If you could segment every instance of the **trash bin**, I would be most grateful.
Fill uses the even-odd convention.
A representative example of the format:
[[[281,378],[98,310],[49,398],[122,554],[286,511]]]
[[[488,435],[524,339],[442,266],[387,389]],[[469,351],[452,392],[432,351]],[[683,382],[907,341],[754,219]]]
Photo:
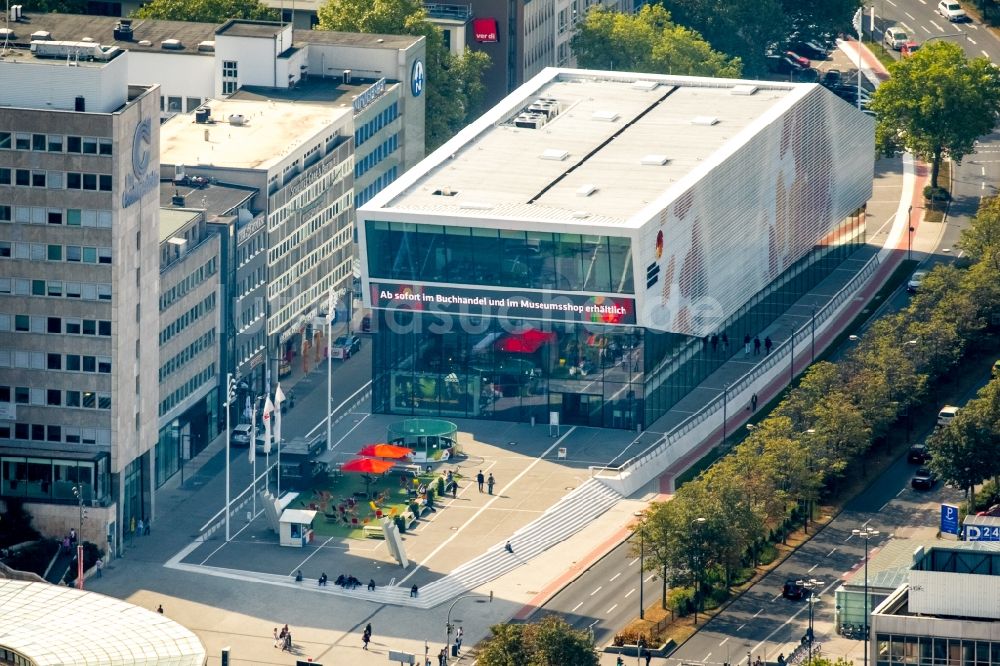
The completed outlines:
[[[458,656],[458,652],[459,648],[458,644],[452,644],[451,649],[451,656],[456,657]]]

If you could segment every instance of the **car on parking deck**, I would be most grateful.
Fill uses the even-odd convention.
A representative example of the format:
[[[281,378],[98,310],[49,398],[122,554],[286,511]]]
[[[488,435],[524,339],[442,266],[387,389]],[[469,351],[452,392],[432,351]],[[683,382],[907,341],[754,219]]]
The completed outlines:
[[[801,71],[808,68],[803,66],[786,55],[782,54],[773,54],[765,57],[768,70],[773,73],[782,74],[788,74]]]
[[[836,69],[830,69],[823,74],[822,81],[822,85],[832,90],[841,87],[843,84],[843,75],[841,71]]]
[[[936,475],[931,469],[924,467],[920,467],[914,475],[911,481],[911,487],[915,490],[931,490],[936,485],[937,479]]]
[[[910,293],[917,293],[928,273],[926,270],[920,270],[913,273],[907,284],[907,291]]]
[[[816,40],[808,39],[801,39],[803,40],[793,41],[790,45],[791,51],[805,56],[813,60],[825,60],[829,59],[829,50],[822,44]]]
[[[909,40],[907,33],[900,28],[896,27],[890,27],[885,30],[883,40],[884,45],[889,48],[899,51]]]
[[[783,54],[796,63],[802,68],[810,68],[810,62],[809,58],[804,57],[793,51],[789,50],[784,52]]]
[[[932,458],[925,444],[917,444],[910,447],[907,456],[907,462],[914,464],[923,465]]]
[[[346,360],[353,354],[359,352],[361,345],[361,339],[352,334],[336,338],[332,347],[331,354],[332,358]]]
[[[942,0],[938,3],[936,11],[938,14],[952,22],[963,22],[968,20],[968,16],[959,3],[953,0]]]

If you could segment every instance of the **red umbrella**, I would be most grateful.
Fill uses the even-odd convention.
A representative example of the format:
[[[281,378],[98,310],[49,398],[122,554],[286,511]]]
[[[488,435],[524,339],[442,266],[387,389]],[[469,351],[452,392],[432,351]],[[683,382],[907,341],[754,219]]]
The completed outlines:
[[[383,443],[366,445],[356,454],[360,456],[366,456],[379,458],[400,459],[406,458],[413,453],[412,449],[405,447]]]
[[[381,460],[370,458],[358,458],[345,463],[341,466],[341,470],[345,472],[356,472],[366,474],[381,474],[392,468],[396,463],[386,460]]]
[[[543,345],[553,340],[558,336],[553,332],[545,332],[530,328],[520,333],[512,334],[496,343],[496,348],[501,351],[513,353],[534,353]]]

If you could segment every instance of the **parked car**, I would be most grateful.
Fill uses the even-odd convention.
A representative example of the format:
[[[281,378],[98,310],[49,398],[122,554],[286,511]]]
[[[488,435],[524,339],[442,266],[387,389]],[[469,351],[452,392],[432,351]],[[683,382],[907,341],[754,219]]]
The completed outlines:
[[[782,596],[787,599],[794,600],[801,600],[808,597],[810,593],[805,587],[803,587],[797,579],[787,579],[783,585],[782,590]]]
[[[911,481],[911,487],[915,490],[931,490],[936,485],[937,479],[936,474],[928,468],[924,467],[920,467],[914,475]]]
[[[912,56],[921,46],[915,41],[910,40],[905,43],[900,50],[902,58],[906,58]]]
[[[947,405],[941,409],[938,415],[937,424],[943,426],[947,426],[956,416],[960,409],[958,406]]]
[[[801,54],[813,60],[825,60],[829,59],[829,51],[825,46],[816,40],[808,39],[803,39],[792,43],[790,47],[793,52]]]
[[[951,22],[963,22],[968,20],[968,16],[959,3],[953,0],[941,0],[937,6],[936,12],[943,17],[947,19]]]
[[[798,62],[792,59],[788,56],[784,54],[775,54],[766,56],[766,63],[769,71],[778,74],[783,74],[785,75],[800,71],[809,67],[804,67]]]
[[[921,270],[913,273],[907,284],[907,291],[912,294],[917,292],[922,284],[928,273],[926,270]]]
[[[830,69],[823,74],[822,81],[822,85],[832,90],[841,87],[843,84],[843,75],[841,71],[836,69]]]
[[[814,68],[808,68],[792,72],[791,79],[796,82],[809,83],[817,83],[819,80],[819,72]]]
[[[897,27],[890,27],[885,30],[883,40],[884,45],[887,47],[898,51],[902,49],[903,45],[909,41],[909,37],[905,31]]]
[[[918,444],[910,447],[907,456],[907,462],[913,464],[923,465],[931,459],[930,453],[927,449],[926,445],[922,444]]]
[[[341,336],[335,339],[331,352],[332,358],[346,360],[353,354],[359,352],[361,345],[361,340],[355,335],[351,334],[346,336]]]
[[[810,59],[800,55],[793,51],[789,50],[784,52],[784,55],[804,69],[810,67]]]
[[[230,435],[230,445],[243,446],[249,447],[250,441],[251,424],[247,423],[241,423],[233,428]]]

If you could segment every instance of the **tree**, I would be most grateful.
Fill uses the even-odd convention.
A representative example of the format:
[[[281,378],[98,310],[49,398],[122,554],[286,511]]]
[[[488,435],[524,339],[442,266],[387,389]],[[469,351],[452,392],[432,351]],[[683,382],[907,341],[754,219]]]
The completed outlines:
[[[686,75],[736,78],[740,76],[742,67],[738,59],[727,59],[725,55],[716,51],[696,32],[672,23],[669,12],[660,5],[645,5],[636,15],[613,11],[601,5],[594,5],[578,27],[571,44],[579,66],[584,68]]]
[[[903,147],[932,163],[931,188],[936,191],[941,160],[946,156],[956,161],[973,151],[976,138],[991,132],[997,121],[997,110],[1000,105],[1000,71],[985,57],[968,59],[958,44],[941,41],[926,44],[912,57],[902,59],[889,66],[891,78],[880,85],[872,97],[870,108],[877,114],[876,141],[879,150],[888,155]]]
[[[404,34],[424,37],[426,41],[425,65],[427,74],[425,128],[425,146],[431,150],[441,145],[481,112],[485,93],[482,78],[491,61],[485,53],[468,49],[462,56],[453,56],[445,46],[441,30],[428,21],[426,12],[420,0],[328,0],[318,8],[319,29],[382,34]]]
[[[491,626],[491,636],[484,641],[477,656],[477,662],[483,666],[559,666],[565,664],[585,666],[598,666],[599,660],[593,641],[586,632],[574,629],[562,619],[550,614],[536,623],[515,625],[503,624]]]
[[[279,20],[278,12],[266,6],[259,0],[152,0],[132,13],[137,18],[217,23],[222,23],[232,18],[251,20]]]
[[[87,9],[87,4],[86,0],[23,0],[25,1],[17,3],[22,5],[22,11],[27,14],[46,13],[56,12],[61,13],[84,14]]]

